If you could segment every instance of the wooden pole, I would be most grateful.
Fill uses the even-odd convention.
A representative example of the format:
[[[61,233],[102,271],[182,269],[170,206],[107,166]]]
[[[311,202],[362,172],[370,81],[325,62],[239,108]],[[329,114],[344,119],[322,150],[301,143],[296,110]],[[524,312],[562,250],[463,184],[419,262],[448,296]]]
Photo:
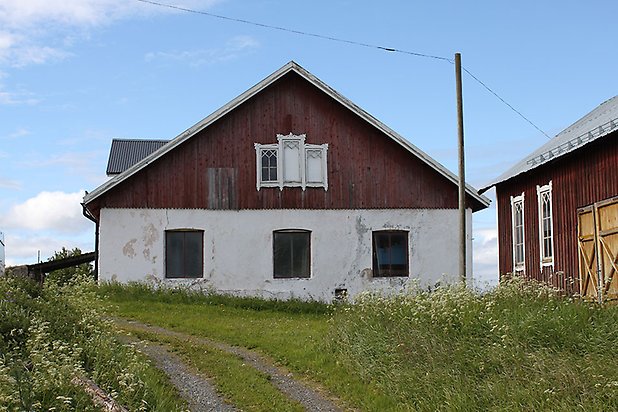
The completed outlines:
[[[459,167],[459,179],[458,183],[459,189],[459,200],[458,204],[459,208],[459,276],[461,282],[465,284],[466,280],[466,227],[465,176],[464,143],[463,103],[462,90],[461,61],[461,54],[456,52],[455,57],[456,85],[457,105],[458,141]]]

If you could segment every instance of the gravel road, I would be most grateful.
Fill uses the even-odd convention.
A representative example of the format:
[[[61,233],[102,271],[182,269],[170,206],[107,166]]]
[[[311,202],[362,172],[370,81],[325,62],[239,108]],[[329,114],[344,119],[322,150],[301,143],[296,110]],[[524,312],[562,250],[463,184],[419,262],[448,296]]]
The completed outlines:
[[[170,336],[194,342],[198,344],[216,348],[223,351],[239,356],[248,365],[266,374],[270,375],[271,381],[279,390],[290,398],[302,404],[307,411],[331,412],[337,412],[342,410],[319,391],[303,382],[295,379],[291,373],[276,366],[262,355],[250,350],[178,332],[155,326],[148,325],[135,321],[116,319],[114,321],[121,329],[123,324],[131,327],[158,334]],[[164,370],[171,377],[177,371],[188,370],[181,360],[167,352],[160,346],[156,351],[163,351],[177,359],[163,356],[167,361],[158,367]],[[191,409],[202,411],[225,411],[234,409]],[[194,397],[189,390],[190,397],[197,399],[205,398],[209,395],[200,395],[196,393]],[[181,382],[192,380],[187,375],[183,375],[188,377]],[[146,346],[154,349],[156,345],[150,345]],[[195,387],[189,383],[188,387]],[[169,372],[164,367],[168,368]]]

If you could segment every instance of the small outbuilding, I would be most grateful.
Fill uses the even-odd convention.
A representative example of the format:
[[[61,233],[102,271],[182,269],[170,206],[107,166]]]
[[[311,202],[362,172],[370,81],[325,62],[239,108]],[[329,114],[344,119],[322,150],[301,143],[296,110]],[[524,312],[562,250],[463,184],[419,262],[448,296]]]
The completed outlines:
[[[495,185],[496,190],[498,218],[499,269],[501,274],[516,273],[548,283],[569,293],[578,293],[592,299],[618,298],[618,166],[618,96],[603,103],[567,128],[480,190],[481,194]]]
[[[423,286],[458,278],[458,193],[456,177],[442,165],[294,62],[290,62],[262,81],[170,141],[149,145],[141,141],[114,143],[110,160],[112,178],[84,197],[85,210],[97,222],[99,279],[105,281],[153,281],[165,284],[193,283],[222,292],[267,297],[330,300],[341,294],[355,295],[364,290],[397,291],[416,278]],[[467,186],[467,233],[471,233],[472,212],[487,208],[489,200]],[[471,239],[468,235],[468,276],[472,276]],[[134,163],[122,155],[140,152]]]

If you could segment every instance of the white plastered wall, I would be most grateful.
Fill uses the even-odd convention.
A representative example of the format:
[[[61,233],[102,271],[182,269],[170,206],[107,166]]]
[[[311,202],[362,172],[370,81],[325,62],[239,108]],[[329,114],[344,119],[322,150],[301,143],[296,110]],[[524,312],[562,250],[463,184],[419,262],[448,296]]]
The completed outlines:
[[[311,210],[252,210],[234,211],[191,209],[103,209],[100,216],[99,277],[101,281],[140,281],[173,284],[189,283],[194,286],[239,295],[253,295],[286,299],[292,297],[329,301],[333,299],[336,287],[346,289],[352,297],[364,290],[400,291],[410,280],[416,279],[422,287],[432,286],[439,282],[451,282],[457,278],[458,266],[458,210],[428,209]],[[165,279],[165,229],[198,229],[204,231],[204,277],[200,279]],[[281,229],[303,229],[311,231],[311,277],[307,279],[273,279],[273,231]],[[372,278],[372,231],[386,229],[409,230],[409,277]],[[472,243],[468,235],[468,278],[472,272]],[[467,210],[468,234],[471,233],[471,211]]]

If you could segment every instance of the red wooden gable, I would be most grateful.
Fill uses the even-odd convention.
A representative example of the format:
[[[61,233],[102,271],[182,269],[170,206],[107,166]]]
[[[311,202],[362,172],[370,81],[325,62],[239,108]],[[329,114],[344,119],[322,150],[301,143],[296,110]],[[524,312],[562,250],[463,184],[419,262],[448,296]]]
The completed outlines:
[[[101,208],[193,208],[216,209],[289,209],[422,208],[457,208],[457,186],[443,171],[407,150],[398,142],[292,69],[164,154],[145,159],[149,162],[134,170],[125,178],[101,190],[92,198],[86,197],[86,206],[96,217]],[[277,134],[305,134],[307,144],[328,144],[328,188],[266,188],[256,189],[256,156],[254,145],[276,143]],[[469,207],[476,211],[488,205],[473,189],[467,200]]]

